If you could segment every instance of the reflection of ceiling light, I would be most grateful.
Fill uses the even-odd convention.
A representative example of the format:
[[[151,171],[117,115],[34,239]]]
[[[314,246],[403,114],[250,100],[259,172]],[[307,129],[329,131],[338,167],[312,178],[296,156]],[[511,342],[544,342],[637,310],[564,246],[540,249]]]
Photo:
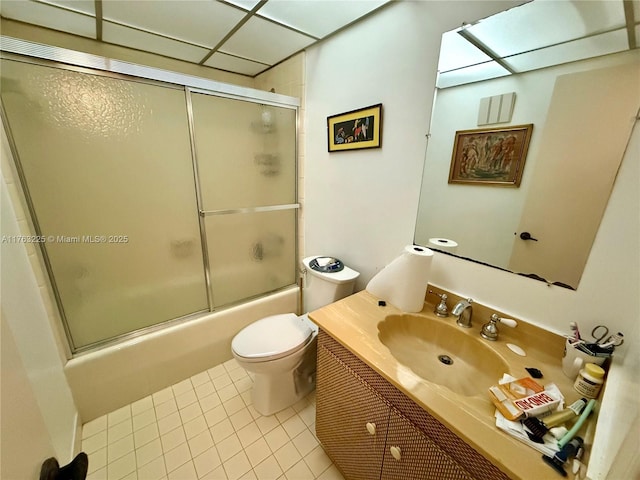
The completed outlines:
[[[555,1],[535,0],[471,23],[465,22],[458,29],[445,33],[442,38],[437,87],[444,88],[494,78],[508,74],[520,73],[637,48],[635,36],[636,19],[640,16],[634,9],[640,7],[640,3],[632,2],[595,0],[587,2]]]
[[[501,66],[511,74],[516,73],[499,55],[472,34],[466,26],[462,27],[464,28],[459,29],[457,33],[464,38],[473,45]]]

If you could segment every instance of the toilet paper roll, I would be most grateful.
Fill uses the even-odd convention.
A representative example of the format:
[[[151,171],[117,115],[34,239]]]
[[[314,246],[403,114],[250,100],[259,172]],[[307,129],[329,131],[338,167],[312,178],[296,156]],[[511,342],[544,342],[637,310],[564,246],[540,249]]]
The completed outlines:
[[[433,251],[423,246],[407,245],[402,254],[385,267],[371,279],[366,288],[368,292],[406,312],[418,312],[423,309],[426,291],[429,280]]]
[[[452,240],[444,238],[435,237],[429,239],[428,243],[428,247],[434,248],[452,253],[454,253],[457,251],[458,243]]]

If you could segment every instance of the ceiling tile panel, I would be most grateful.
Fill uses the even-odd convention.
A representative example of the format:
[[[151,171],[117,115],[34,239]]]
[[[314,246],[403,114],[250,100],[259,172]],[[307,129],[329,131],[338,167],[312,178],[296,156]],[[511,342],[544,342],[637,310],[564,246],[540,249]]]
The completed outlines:
[[[4,17],[11,19],[73,34],[91,38],[96,38],[95,29],[96,25],[95,18],[82,14],[45,4],[22,0],[2,0],[0,3],[0,14]]]
[[[207,49],[191,45],[181,42],[120,25],[105,21],[103,24],[103,41],[111,43],[163,55],[169,57],[187,61],[197,63],[208,53]]]
[[[204,64],[211,67],[219,69],[243,74],[253,76],[267,69],[269,65],[254,62],[240,58],[220,52],[217,52],[209,58]]]
[[[318,38],[322,38],[387,3],[390,0],[347,1],[343,2],[320,0],[294,1],[277,1],[271,0],[257,11],[260,15],[314,36]]]
[[[232,4],[245,10],[249,11],[255,7],[259,2],[259,0],[221,0],[227,3]]]
[[[48,3],[61,6],[65,8],[82,12],[95,16],[95,0],[47,0],[47,4]]]
[[[272,65],[303,49],[314,42],[313,38],[298,33],[260,18],[253,17],[221,46],[221,50],[237,56]]]
[[[210,48],[216,45],[247,13],[231,6],[209,0],[204,1],[182,0],[147,1],[131,0],[103,0],[103,17],[107,20],[111,20],[128,25]]]

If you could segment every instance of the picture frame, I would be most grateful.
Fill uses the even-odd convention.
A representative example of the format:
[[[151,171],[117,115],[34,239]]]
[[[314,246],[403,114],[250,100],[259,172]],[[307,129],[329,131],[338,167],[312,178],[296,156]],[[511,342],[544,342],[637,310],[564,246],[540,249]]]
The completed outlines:
[[[534,124],[525,124],[515,126],[485,129],[463,130],[456,132],[455,136],[448,183],[456,184],[491,185],[515,187],[519,187],[521,182],[528,150]]]
[[[331,116],[327,118],[328,151],[330,152],[376,148],[381,148],[382,118],[382,104],[375,104],[367,107]]]

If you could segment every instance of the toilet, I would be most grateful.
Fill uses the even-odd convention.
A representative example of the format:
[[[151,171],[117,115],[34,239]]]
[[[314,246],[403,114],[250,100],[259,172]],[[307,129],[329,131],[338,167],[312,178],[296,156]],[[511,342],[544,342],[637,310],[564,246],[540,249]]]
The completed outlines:
[[[262,415],[268,416],[293,405],[315,388],[315,377],[318,327],[309,319],[307,314],[299,316],[293,313],[286,313],[266,317],[256,321],[240,331],[232,340],[232,353],[239,364],[255,376],[251,395],[254,408]],[[304,289],[305,311],[310,312],[352,294],[359,273],[346,266],[339,260],[332,257],[320,256],[314,256],[303,259],[306,275],[306,285]]]

